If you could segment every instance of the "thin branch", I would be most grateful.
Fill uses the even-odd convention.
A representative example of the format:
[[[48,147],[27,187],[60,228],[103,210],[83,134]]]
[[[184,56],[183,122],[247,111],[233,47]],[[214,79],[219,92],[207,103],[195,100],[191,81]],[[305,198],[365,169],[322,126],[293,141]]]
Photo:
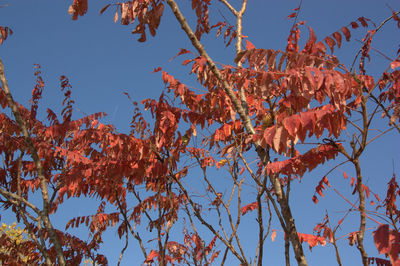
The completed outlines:
[[[348,122],[358,130],[362,133],[363,131],[359,126],[350,120],[347,120],[347,122]]]
[[[333,240],[332,243],[335,249],[336,259],[338,263],[339,266],[342,266],[341,259],[339,251],[337,244],[336,236],[335,233],[336,235],[336,230],[333,230],[332,232],[332,236]],[[327,219],[329,227],[330,228],[332,228],[330,222],[330,220],[327,212]]]
[[[378,138],[387,133],[395,128],[396,127],[392,127],[379,134],[373,138],[369,140],[366,144],[367,145]]]
[[[138,240],[141,250],[144,256],[144,258],[147,258],[147,254],[143,244],[142,240],[139,235],[135,232],[134,231],[129,221],[125,208],[122,208],[122,204],[120,202],[117,192],[116,193],[116,199],[118,207],[120,210],[124,220],[126,226],[130,231],[133,236]]]
[[[333,189],[334,191],[347,202],[355,209],[359,211],[360,211],[359,207],[358,207],[351,202],[338,191],[334,188]],[[365,216],[379,225],[381,225],[383,224],[378,221],[374,219],[366,214]]]

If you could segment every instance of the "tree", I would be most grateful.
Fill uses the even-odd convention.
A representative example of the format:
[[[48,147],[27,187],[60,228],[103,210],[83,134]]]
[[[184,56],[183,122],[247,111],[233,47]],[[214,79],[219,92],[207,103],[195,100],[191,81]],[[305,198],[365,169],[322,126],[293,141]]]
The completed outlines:
[[[134,238],[141,250],[144,263],[172,264],[177,263],[198,265],[224,262],[232,256],[243,265],[262,264],[269,260],[265,255],[268,234],[273,238],[281,231],[284,236],[285,264],[290,265],[290,245],[298,265],[308,265],[302,243],[306,242],[310,248],[320,245],[333,244],[338,264],[341,260],[336,233],[346,218],[346,213],[334,227],[329,212],[312,232],[298,232],[300,217],[293,217],[294,209],[299,208],[290,197],[295,182],[327,161],[341,157],[354,168],[355,175],[350,182],[358,198],[355,203],[337,189],[331,188],[349,203],[349,212],[358,212],[359,224],[348,236],[350,245],[356,245],[363,264],[397,265],[399,261],[396,197],[398,188],[395,178],[391,179],[384,202],[365,183],[360,160],[371,142],[392,130],[400,132],[399,51],[377,78],[366,73],[374,36],[386,23],[394,21],[400,29],[398,13],[394,11],[387,19],[377,26],[368,19],[360,17],[318,42],[313,29],[297,19],[301,5],[289,17],[293,22],[285,50],[259,49],[242,33],[242,18],[247,6],[246,0],[237,9],[225,0],[220,1],[235,18],[236,27],[225,21],[210,24],[209,10],[212,6],[207,0],[191,1],[197,20],[195,31],[191,27],[174,0],[160,1],[134,1],[107,5],[99,13],[115,8],[114,21],[120,20],[122,25],[135,24],[134,34],[140,34],[139,42],[145,42],[148,34],[155,35],[166,7],[170,9],[191,43],[193,51],[182,49],[177,56],[190,56],[182,63],[188,66],[204,91],[198,93],[158,67],[167,88],[157,100],[149,99],[142,102],[144,109],[132,100],[135,108],[129,134],[119,133],[113,126],[101,123],[103,112],[72,120],[73,104],[70,81],[63,75],[60,80],[64,97],[61,117],[48,108],[46,123],[36,116],[44,86],[40,66],[35,67],[36,83],[28,109],[14,101],[5,74],[4,65],[0,63],[1,94],[0,103],[3,109],[10,108],[12,115],[1,113],[1,151],[3,158],[0,192],[5,209],[11,209],[24,225],[45,264],[79,264],[85,257],[95,264],[107,264],[107,259],[99,252],[105,231],[115,226],[120,238],[126,238],[119,261],[127,249],[130,238]],[[84,198],[94,196],[101,200],[96,213],[75,217],[67,223],[65,230],[54,226],[50,218],[68,197]],[[201,37],[213,31],[223,35],[228,46],[235,42],[234,66],[217,64],[208,54],[201,42]],[[345,41],[350,41],[353,31],[361,26],[368,29],[352,65],[346,67],[332,54]],[[256,221],[254,253],[246,250],[240,231],[249,212],[254,212]],[[374,239],[379,252],[389,255],[391,261],[369,256],[364,246],[367,218],[375,224]],[[313,200],[316,204],[331,184],[329,174],[344,163],[337,163],[316,185]],[[87,0],[74,0],[68,11],[74,20],[87,13]],[[366,198],[375,195],[377,208],[387,208],[378,220],[367,211]],[[67,232],[68,228],[83,226],[83,222],[89,229],[89,238],[86,242]],[[195,191],[186,180],[193,173],[199,173],[205,190]],[[230,179],[222,183],[210,174],[210,168],[228,173]],[[372,129],[380,113],[388,121],[376,135]],[[302,48],[300,34],[304,28],[310,35]],[[276,218],[282,228],[272,230],[272,217]],[[3,26],[1,36],[4,41],[11,30]],[[41,194],[41,206],[33,200],[31,194]],[[144,110],[151,112],[153,120],[145,119]],[[182,234],[175,238],[176,228],[181,229]],[[312,143],[304,148],[304,142]]]

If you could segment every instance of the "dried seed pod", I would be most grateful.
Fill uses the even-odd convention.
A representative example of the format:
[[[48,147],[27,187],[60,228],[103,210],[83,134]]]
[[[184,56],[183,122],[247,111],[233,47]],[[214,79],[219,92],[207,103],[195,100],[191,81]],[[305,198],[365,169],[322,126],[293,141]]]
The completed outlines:
[[[267,113],[264,117],[262,121],[262,128],[263,130],[267,128],[272,126],[274,123],[273,117],[272,117],[270,113]]]

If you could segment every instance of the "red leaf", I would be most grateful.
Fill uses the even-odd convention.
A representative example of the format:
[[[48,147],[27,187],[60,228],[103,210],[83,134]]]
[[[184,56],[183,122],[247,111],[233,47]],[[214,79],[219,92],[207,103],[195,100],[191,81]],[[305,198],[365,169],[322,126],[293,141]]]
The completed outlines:
[[[83,16],[87,11],[88,7],[87,0],[74,0],[72,5],[69,7],[68,12],[72,17],[73,20],[77,20],[78,16]]]
[[[281,141],[282,137],[282,135],[283,127],[278,127],[276,130],[275,134],[273,138],[273,148],[277,151],[279,151]]]
[[[181,55],[191,53],[191,51],[186,49],[181,48],[178,54],[173,57],[168,61],[171,61],[175,59],[175,58]]]
[[[396,60],[392,62],[391,61],[390,67],[393,69],[400,67],[400,60]]]
[[[360,21],[363,27],[368,27],[368,25],[366,19],[367,18],[361,17],[357,19],[359,20],[357,21]]]
[[[326,43],[331,50],[333,54],[334,48],[334,47],[336,43],[331,37],[328,36],[324,39]]]
[[[152,71],[152,74],[158,72],[162,70],[162,68],[160,67],[156,68]]]
[[[314,32],[312,28],[310,26],[309,29],[309,38],[303,50],[306,52],[304,53],[315,53],[315,47],[316,37]]]
[[[346,39],[346,41],[350,41],[351,34],[350,33],[349,29],[347,27],[343,27],[341,30],[343,33]]]
[[[245,215],[247,212],[252,211],[258,207],[258,203],[256,202],[252,202],[254,203],[251,203],[241,208],[241,211],[242,215]]]
[[[353,176],[351,179],[351,186],[353,186],[355,181],[355,178]]]
[[[246,40],[246,50],[249,50],[257,48],[248,40]]]
[[[292,13],[291,14],[287,16],[287,20],[288,19],[292,18],[296,16],[296,12]]]
[[[337,43],[339,49],[341,46],[342,37],[341,34],[339,32],[335,32],[334,31],[333,36],[335,39]]]
[[[114,18],[114,20],[113,20],[115,24],[118,20],[118,9],[115,13]]]
[[[294,115],[289,117],[284,120],[283,119],[283,124],[285,128],[288,132],[290,136],[295,137],[295,135],[301,123],[301,122],[298,115]]]
[[[155,250],[152,250],[147,257],[145,261],[145,263],[149,263],[153,262],[154,258],[159,256],[159,252]]]
[[[322,43],[324,42],[318,42],[318,44],[317,42],[315,46],[316,48],[317,49],[322,53],[325,53],[326,52],[326,48],[324,44]]]
[[[351,25],[353,29],[355,29],[359,27],[359,25],[355,22],[351,22]]]
[[[315,195],[312,197],[313,202],[316,204],[317,204],[319,200],[318,199]]]
[[[299,238],[301,243],[303,242],[307,242],[309,244],[310,250],[314,247],[320,244],[323,246],[327,245],[326,244],[326,240],[324,237],[318,236],[313,235],[309,234],[298,233]]]
[[[321,197],[324,197],[324,195],[322,191],[322,187],[318,187],[317,186],[316,191]]]
[[[313,75],[312,72],[313,69],[309,67],[306,67],[305,69],[307,78],[311,85],[313,90],[317,90],[317,84]]]
[[[276,237],[276,231],[277,230],[273,229],[271,234],[271,238],[272,242],[274,242]]]
[[[242,175],[245,169],[244,165],[241,169],[240,173],[238,174],[241,175]]]
[[[349,233],[348,239],[349,241],[349,245],[352,246],[356,243],[357,243],[357,238],[358,232],[356,231],[357,232],[353,232]]]
[[[374,241],[379,254],[383,254],[382,253],[386,254],[388,253],[390,249],[389,236],[389,226],[390,225],[387,224],[379,226],[377,230],[373,232]]]
[[[330,187],[331,187],[331,185],[328,180],[326,176],[323,176],[325,177],[321,180]]]
[[[343,172],[343,175],[346,180],[348,177],[346,172]]]
[[[364,185],[365,184],[362,185],[364,192],[365,190],[365,193],[367,197],[368,199],[370,195],[369,187]]]

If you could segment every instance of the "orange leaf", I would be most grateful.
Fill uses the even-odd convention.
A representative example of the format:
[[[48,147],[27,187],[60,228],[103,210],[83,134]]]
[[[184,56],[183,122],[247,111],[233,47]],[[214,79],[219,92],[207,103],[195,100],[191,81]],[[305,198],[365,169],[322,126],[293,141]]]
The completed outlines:
[[[245,167],[243,166],[240,171],[239,175],[242,175],[245,169]]]
[[[271,235],[271,239],[274,243],[276,236],[276,231],[277,230],[273,229]]]
[[[332,52],[333,54],[334,48],[334,47],[336,43],[331,37],[328,36],[324,39],[327,45],[328,45]]]
[[[396,60],[392,62],[391,61],[390,67],[393,69],[400,67],[400,60]]]
[[[358,22],[359,20],[360,22],[361,23],[363,27],[368,27],[367,20],[366,22],[367,19],[363,17],[358,18]]]
[[[315,195],[312,197],[313,202],[316,204],[317,204],[319,200],[318,199]]]
[[[333,36],[335,39],[337,43],[339,49],[341,46],[342,37],[341,34],[339,32],[335,32],[334,31]]]
[[[355,22],[351,22],[351,25],[353,29],[355,29],[359,27],[359,25]]]
[[[158,72],[162,70],[162,68],[160,67],[156,68],[152,71],[152,74]]]
[[[365,190],[365,193],[367,197],[368,199],[370,195],[369,187],[364,185],[365,184],[362,185],[364,192]]]
[[[252,202],[254,203],[251,203],[241,208],[241,211],[242,215],[245,215],[247,212],[252,211],[256,208],[258,207],[258,203],[256,202]]]
[[[114,17],[114,22],[115,24],[118,20],[118,10],[116,10]]]
[[[158,251],[154,250],[152,250],[147,257],[145,261],[145,263],[149,263],[153,262],[154,258],[159,256],[159,255]]]
[[[350,33],[349,29],[347,27],[343,27],[341,30],[343,33],[346,39],[346,41],[350,41],[351,34]]]
[[[246,40],[246,50],[249,50],[257,48],[248,40]]]

